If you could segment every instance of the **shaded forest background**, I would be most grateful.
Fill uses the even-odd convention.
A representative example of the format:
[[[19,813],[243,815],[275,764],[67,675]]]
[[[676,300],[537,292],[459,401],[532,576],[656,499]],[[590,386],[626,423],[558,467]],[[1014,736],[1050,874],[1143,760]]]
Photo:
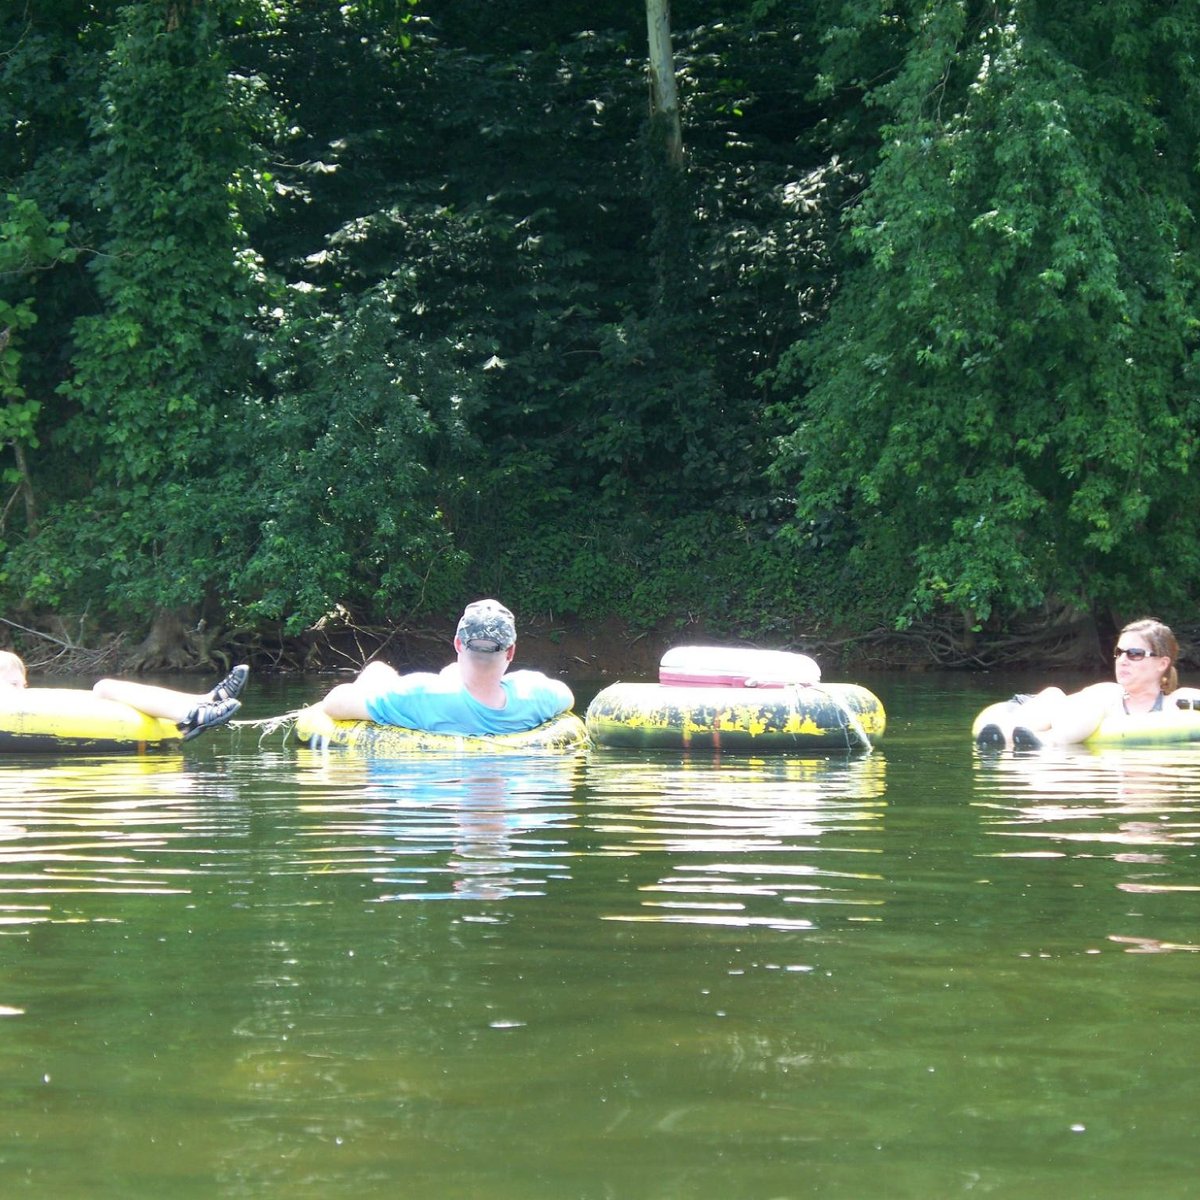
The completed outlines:
[[[16,0],[0,21],[0,607],[8,640],[34,661],[150,669],[202,667],[234,657],[282,666],[343,664],[390,645],[402,666],[475,595],[500,595],[566,667],[703,639],[798,647],[844,665],[1094,665],[1121,622],[1151,611],[1197,641],[1197,255],[1200,12],[1193,3],[814,0],[675,1],[670,13],[682,156],[648,86],[647,8],[633,0],[498,5],[480,0],[159,0],[137,3]]]

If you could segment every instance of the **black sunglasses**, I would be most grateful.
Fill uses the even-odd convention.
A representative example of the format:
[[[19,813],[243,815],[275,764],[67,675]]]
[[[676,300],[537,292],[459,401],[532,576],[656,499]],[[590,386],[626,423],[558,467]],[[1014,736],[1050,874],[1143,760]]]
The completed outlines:
[[[1152,651],[1138,647],[1122,647],[1118,646],[1114,650],[1113,654],[1114,660],[1119,660],[1122,655],[1126,655],[1131,661],[1139,661],[1149,656],[1155,656]]]

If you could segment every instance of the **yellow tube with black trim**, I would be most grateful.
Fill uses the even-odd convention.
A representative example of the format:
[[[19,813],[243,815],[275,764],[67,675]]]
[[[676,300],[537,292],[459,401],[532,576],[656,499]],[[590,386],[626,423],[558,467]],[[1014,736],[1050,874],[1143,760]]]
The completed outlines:
[[[0,753],[143,753],[174,746],[182,740],[180,731],[175,722],[149,716],[125,704],[101,698],[84,689],[34,688],[0,688]]]
[[[496,754],[578,750],[588,745],[587,732],[581,719],[573,713],[562,714],[530,730],[515,733],[473,736],[431,732],[362,720],[334,720],[318,705],[312,705],[297,714],[294,731],[302,744],[318,749],[326,747],[382,757],[401,756],[414,753],[467,754]]]
[[[596,694],[586,713],[588,735],[599,746],[677,749],[714,749],[770,751],[868,750],[886,731],[886,715],[879,699],[861,685],[836,683],[763,689],[716,686],[673,686],[651,683],[615,683]]]

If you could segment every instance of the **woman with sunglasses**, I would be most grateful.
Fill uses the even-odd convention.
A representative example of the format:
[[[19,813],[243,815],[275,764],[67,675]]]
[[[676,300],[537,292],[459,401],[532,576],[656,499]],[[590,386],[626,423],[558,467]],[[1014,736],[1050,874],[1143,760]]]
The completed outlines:
[[[1033,749],[1046,745],[1068,745],[1085,741],[1109,717],[1131,714],[1163,712],[1164,698],[1179,687],[1177,673],[1178,643],[1171,629],[1156,619],[1142,618],[1123,627],[1114,650],[1114,681],[1094,684],[1070,695],[1055,686],[1008,706],[1007,720],[993,720],[979,729],[976,740],[983,747]]]

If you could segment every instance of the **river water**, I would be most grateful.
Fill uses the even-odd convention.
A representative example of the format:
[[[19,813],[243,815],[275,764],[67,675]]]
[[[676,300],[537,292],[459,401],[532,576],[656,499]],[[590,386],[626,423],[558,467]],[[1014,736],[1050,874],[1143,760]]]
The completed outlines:
[[[1194,1197],[1197,1193],[1200,748],[982,756],[969,743],[974,711],[1035,681],[974,675],[868,678],[889,713],[889,735],[869,757],[716,757],[597,750],[569,757],[375,762],[314,753],[249,728],[215,731],[175,754],[136,759],[7,759],[0,773],[0,1196],[136,1200],[249,1197],[313,1200],[409,1196],[445,1200],[744,1200],[987,1197],[1039,1200]],[[243,716],[266,717],[317,697],[328,680],[252,683]]]

